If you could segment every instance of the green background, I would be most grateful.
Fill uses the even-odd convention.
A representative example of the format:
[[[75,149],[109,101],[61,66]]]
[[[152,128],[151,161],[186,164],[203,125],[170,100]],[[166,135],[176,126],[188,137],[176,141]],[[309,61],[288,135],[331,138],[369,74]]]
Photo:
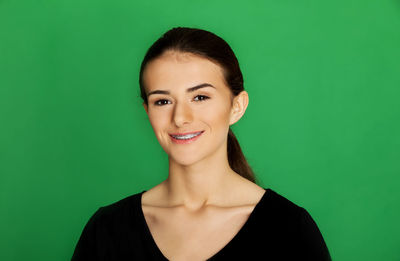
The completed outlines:
[[[400,165],[399,161],[400,129],[400,2],[385,0],[300,1],[296,0],[236,1],[183,1],[24,0],[16,1],[0,0],[0,260],[69,260],[84,225],[97,208],[155,186],[167,177],[168,166],[167,157],[156,139],[141,103],[138,82],[139,67],[146,50],[162,33],[175,26],[196,27],[212,31],[226,40],[235,52],[243,72],[245,86],[250,99],[246,114],[233,128],[248,160],[264,187],[270,188],[308,210],[318,225],[334,260],[400,260]]]

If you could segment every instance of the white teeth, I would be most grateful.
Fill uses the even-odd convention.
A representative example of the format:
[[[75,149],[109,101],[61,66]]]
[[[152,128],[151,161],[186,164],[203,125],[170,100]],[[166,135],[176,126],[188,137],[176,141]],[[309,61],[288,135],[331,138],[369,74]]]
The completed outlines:
[[[202,133],[200,132],[196,133],[187,135],[178,135],[180,136],[172,135],[172,136],[177,139],[190,139],[194,137],[199,135],[200,134]]]

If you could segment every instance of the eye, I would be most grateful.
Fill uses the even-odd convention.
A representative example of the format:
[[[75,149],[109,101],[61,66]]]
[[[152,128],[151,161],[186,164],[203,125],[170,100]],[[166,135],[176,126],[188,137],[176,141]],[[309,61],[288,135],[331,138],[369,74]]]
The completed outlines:
[[[209,99],[210,97],[203,95],[198,95],[194,98],[201,97],[202,97],[204,98],[199,100],[199,101],[203,101]]]
[[[168,100],[162,99],[161,99],[156,101],[155,100],[154,105],[158,106],[162,106],[168,104],[164,102],[168,102]],[[197,101],[201,101],[200,102],[205,100],[210,99],[210,97],[203,95],[199,95],[195,96],[195,100]],[[203,99],[200,99],[196,100],[197,96],[198,97]]]
[[[169,102],[167,101],[169,100],[161,99],[156,101],[155,100],[154,105],[158,106],[162,106],[166,103],[162,103],[165,101]],[[161,101],[161,105],[160,103]]]

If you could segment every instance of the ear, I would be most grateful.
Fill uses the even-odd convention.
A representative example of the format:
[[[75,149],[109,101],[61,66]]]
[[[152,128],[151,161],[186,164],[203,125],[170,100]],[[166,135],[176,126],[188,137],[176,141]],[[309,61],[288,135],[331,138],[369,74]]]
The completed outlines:
[[[148,107],[146,103],[144,102],[143,101],[143,106],[146,112],[147,115],[148,113]]]
[[[243,91],[236,96],[235,95],[233,102],[231,111],[230,122],[229,124],[231,125],[237,122],[244,114],[247,108],[249,99],[248,94],[246,91]]]

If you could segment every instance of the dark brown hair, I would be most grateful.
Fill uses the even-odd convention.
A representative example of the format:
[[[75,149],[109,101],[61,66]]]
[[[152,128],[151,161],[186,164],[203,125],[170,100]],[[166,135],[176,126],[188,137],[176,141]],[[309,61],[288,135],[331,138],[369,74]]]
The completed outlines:
[[[148,50],[142,62],[140,70],[139,81],[141,96],[145,104],[148,105],[147,97],[143,80],[143,72],[147,63],[160,56],[166,51],[172,50],[182,52],[187,52],[199,55],[211,61],[220,65],[222,69],[225,81],[229,87],[232,93],[231,98],[237,95],[244,90],[243,82],[243,78],[238,61],[233,51],[226,41],[213,33],[202,29],[182,27],[175,27],[163,34]],[[256,178],[241,149],[238,141],[231,129],[229,127],[227,147],[229,165],[234,171],[250,181],[256,183]]]

